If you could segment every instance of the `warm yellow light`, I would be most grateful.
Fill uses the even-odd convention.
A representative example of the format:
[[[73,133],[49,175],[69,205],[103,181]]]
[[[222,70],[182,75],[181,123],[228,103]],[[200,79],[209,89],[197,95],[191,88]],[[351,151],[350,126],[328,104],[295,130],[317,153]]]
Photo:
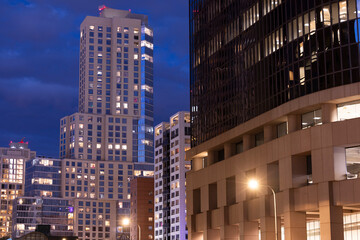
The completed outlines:
[[[122,221],[123,226],[128,226],[130,223],[130,219],[128,218],[124,218]]]
[[[251,179],[248,183],[248,187],[251,189],[257,189],[259,185],[258,181],[254,179]]]

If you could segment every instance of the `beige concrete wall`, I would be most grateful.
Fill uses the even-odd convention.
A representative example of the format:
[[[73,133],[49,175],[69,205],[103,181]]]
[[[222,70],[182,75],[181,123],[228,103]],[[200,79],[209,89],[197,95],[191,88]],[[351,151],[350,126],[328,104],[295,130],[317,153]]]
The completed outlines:
[[[262,239],[274,239],[274,206],[271,192],[265,186],[255,193],[248,190],[246,186],[249,176],[257,178],[264,185],[268,184],[276,189],[278,223],[280,229],[281,221],[285,231],[286,240],[306,239],[306,221],[314,217],[320,221],[320,232],[322,239],[343,239],[343,209],[352,209],[352,206],[360,204],[360,196],[356,190],[360,185],[360,179],[347,180],[345,152],[345,147],[360,145],[360,118],[342,121],[337,121],[336,104],[360,98],[359,83],[351,85],[353,89],[348,86],[344,86],[309,95],[290,102],[268,112],[206,142],[194,148],[187,152],[187,159],[194,159],[195,168],[187,174],[187,187],[188,219],[192,219],[189,231],[189,239],[259,239],[255,229],[260,227]],[[321,108],[323,121],[322,125],[301,129],[301,114]],[[284,121],[285,118],[288,123],[289,134],[278,138],[275,131],[277,124]],[[254,147],[254,134],[264,129],[264,144]],[[225,148],[225,160],[218,162],[212,161],[215,150]],[[236,154],[232,145],[240,139],[244,140],[244,152]],[[210,155],[206,167],[202,168],[199,163],[199,156]],[[228,183],[229,179],[234,179],[235,187]],[[216,198],[211,194],[214,190],[213,186],[216,186]],[[311,163],[312,174],[308,175],[309,168]],[[194,206],[200,210],[194,212]],[[228,201],[233,196],[234,200]],[[201,192],[195,194],[195,190]]]

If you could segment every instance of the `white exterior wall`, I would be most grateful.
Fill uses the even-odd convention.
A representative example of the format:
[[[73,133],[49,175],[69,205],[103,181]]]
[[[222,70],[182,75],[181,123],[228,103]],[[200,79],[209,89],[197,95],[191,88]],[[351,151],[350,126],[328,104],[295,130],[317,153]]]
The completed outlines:
[[[180,239],[187,239],[186,220],[186,205],[185,201],[186,197],[185,192],[185,173],[190,167],[190,162],[185,162],[185,150],[190,149],[190,135],[186,135],[185,128],[190,128],[190,114],[187,112],[179,112],[170,117],[170,123],[161,123],[155,127],[155,144],[157,144],[155,150],[155,240],[164,240],[168,233],[171,240]],[[169,202],[167,203],[163,195],[163,186],[165,183],[165,178],[162,174],[165,167],[169,168],[167,170],[170,174],[169,190],[170,196]],[[163,160],[162,162],[163,152],[159,152],[169,148],[170,161],[168,166],[165,166]],[[168,144],[162,141],[160,145],[160,139],[164,139],[164,135],[168,130],[169,138]],[[169,216],[169,228],[162,228],[166,224],[167,216]],[[169,203],[169,211],[163,211],[163,210]]]

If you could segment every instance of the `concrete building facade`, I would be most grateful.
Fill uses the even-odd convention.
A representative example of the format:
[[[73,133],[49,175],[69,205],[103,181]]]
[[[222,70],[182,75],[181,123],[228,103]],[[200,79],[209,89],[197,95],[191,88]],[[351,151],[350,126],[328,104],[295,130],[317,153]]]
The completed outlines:
[[[185,161],[185,151],[190,148],[190,112],[179,112],[170,117],[169,123],[161,123],[155,127],[155,213],[155,239],[160,240],[164,240],[187,239],[186,208],[185,197],[186,199],[185,189],[186,183],[185,174],[191,167],[190,161]]]
[[[0,158],[1,162],[0,166],[1,196],[0,223],[0,237],[11,236],[12,228],[12,219],[13,203],[14,199],[20,196],[24,196],[25,182],[24,175],[25,167],[25,163],[27,160],[35,158],[36,153],[28,148],[28,144],[22,141],[18,143],[10,142],[9,148],[0,148]]]
[[[204,1],[190,0],[190,86],[192,149],[188,151],[186,158],[192,161],[192,169],[187,175],[187,216],[190,239],[275,239],[275,232],[278,232],[278,239],[294,240],[307,239],[345,240],[360,239],[358,228],[359,199],[357,195],[359,156],[359,140],[357,132],[359,121],[359,75],[360,67],[359,34],[360,2],[353,0],[321,1],[259,0],[221,1]],[[257,190],[251,190],[248,185],[249,180],[255,179],[259,182]],[[270,186],[278,202],[275,206]]]
[[[131,196],[130,233],[130,239],[135,240],[154,239],[154,177],[136,177],[130,181]]]
[[[360,97],[359,83],[346,85],[305,96],[274,109],[210,140],[188,151],[187,158],[192,160],[192,171],[187,174],[187,183],[188,223],[191,239],[263,239],[274,239],[274,207],[271,193],[266,185],[270,186],[276,191],[279,239],[360,239],[357,228],[359,211],[356,206],[360,203],[355,186],[360,185],[358,168],[360,160],[359,147],[360,140],[357,131],[360,122],[360,113],[358,109]],[[255,191],[249,189],[247,184],[250,179],[256,179],[264,186]]]

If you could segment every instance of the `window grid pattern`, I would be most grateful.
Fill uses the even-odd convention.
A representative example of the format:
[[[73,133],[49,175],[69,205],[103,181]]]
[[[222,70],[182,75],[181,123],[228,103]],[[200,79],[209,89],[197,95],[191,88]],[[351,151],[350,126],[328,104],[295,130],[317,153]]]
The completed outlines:
[[[261,114],[296,98],[322,90],[359,81],[359,15],[360,1],[356,0],[331,1],[327,0],[281,1],[276,2],[263,0],[251,1],[204,1],[192,0],[190,4],[190,61],[191,69],[190,73],[192,136],[192,147],[199,144]]]

